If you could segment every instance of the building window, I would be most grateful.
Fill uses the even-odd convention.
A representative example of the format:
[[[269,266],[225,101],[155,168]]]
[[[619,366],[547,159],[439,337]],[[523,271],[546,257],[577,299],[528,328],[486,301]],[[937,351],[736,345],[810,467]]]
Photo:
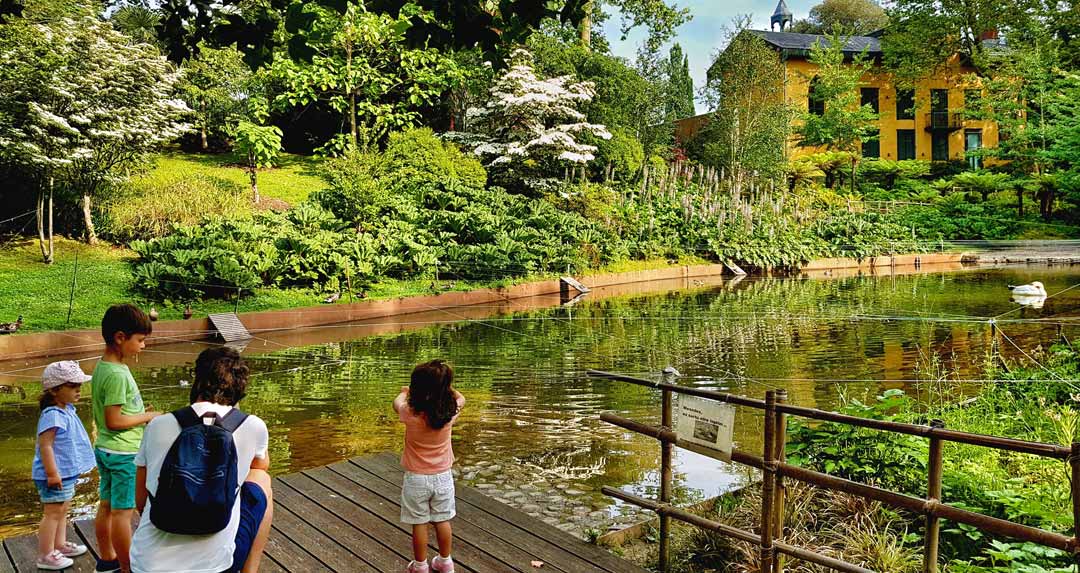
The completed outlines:
[[[810,81],[808,95],[808,110],[810,114],[819,115],[823,115],[825,110],[825,101],[816,95],[817,76]]]
[[[879,131],[875,130],[872,133],[868,134],[868,137],[862,141],[862,158],[880,158],[880,144]]]
[[[860,93],[861,96],[860,101],[860,106],[870,105],[875,113],[879,113],[879,92],[878,88],[861,88]]]
[[[896,120],[914,120],[915,97],[914,90],[906,89],[898,89],[896,93]]]
[[[965,131],[965,152],[969,165],[973,170],[977,170],[981,168],[981,157],[976,151],[982,148],[982,131],[979,129],[969,129]]]
[[[931,159],[934,161],[947,161],[949,158],[948,141],[949,133],[945,131],[933,131],[931,134]]]
[[[912,160],[916,158],[915,134],[915,130],[911,129],[899,129],[897,132],[897,160]]]

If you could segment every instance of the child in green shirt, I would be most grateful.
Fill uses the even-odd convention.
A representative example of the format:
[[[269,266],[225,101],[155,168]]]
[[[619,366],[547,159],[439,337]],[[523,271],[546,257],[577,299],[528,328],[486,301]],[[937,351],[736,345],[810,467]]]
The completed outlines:
[[[94,370],[91,382],[92,410],[97,432],[94,451],[100,478],[100,504],[95,520],[95,529],[100,553],[95,572],[130,571],[129,551],[132,537],[131,523],[135,506],[135,457],[140,445],[144,425],[160,413],[146,411],[138,388],[126,363],[134,358],[145,346],[145,338],[153,331],[149,317],[134,305],[120,304],[109,308],[102,319],[102,335],[106,344],[106,351]]]

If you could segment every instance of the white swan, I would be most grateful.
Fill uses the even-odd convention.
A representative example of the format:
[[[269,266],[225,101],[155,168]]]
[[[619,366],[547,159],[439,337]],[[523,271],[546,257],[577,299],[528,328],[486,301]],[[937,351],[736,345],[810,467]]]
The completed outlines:
[[[1016,286],[1017,285],[1007,285],[1014,295],[1037,297],[1046,297],[1047,293],[1042,283],[1038,281],[1035,281],[1029,284]]]

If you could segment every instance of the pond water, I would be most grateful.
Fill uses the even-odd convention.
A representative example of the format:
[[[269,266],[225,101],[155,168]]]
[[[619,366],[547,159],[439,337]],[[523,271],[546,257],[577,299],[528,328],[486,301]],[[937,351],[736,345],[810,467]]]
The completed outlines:
[[[643,516],[599,494],[601,484],[654,495],[658,478],[659,444],[600,422],[600,413],[611,411],[649,424],[658,422],[660,397],[655,390],[619,382],[590,379],[584,371],[594,368],[654,378],[667,364],[678,368],[683,384],[761,397],[769,387],[785,387],[793,404],[832,409],[845,397],[869,398],[887,388],[901,388],[927,399],[955,399],[978,388],[991,339],[985,318],[1001,315],[1002,350],[1009,359],[1027,360],[1012,343],[1029,353],[1062,337],[1080,335],[1080,323],[1061,319],[1080,315],[1080,287],[1050,298],[1042,308],[1018,308],[1005,286],[1041,279],[1051,295],[1080,282],[1080,268],[1018,267],[898,276],[862,276],[820,279],[749,278],[741,281],[687,281],[688,289],[581,301],[572,307],[506,312],[504,308],[429,313],[398,333],[361,337],[353,328],[323,329],[319,338],[258,340],[245,353],[255,375],[242,408],[265,419],[270,431],[273,473],[293,472],[368,453],[401,449],[402,430],[388,406],[416,363],[440,356],[456,366],[457,384],[469,402],[453,434],[460,479],[577,533],[631,523]],[[41,512],[29,474],[37,415],[35,371],[21,373],[22,391],[0,395],[0,537],[32,532]],[[179,381],[192,379],[191,362],[204,343],[189,343],[149,348],[133,371],[145,401],[164,411],[185,405],[188,391]],[[745,476],[742,470],[687,451],[677,451],[676,492],[682,502],[712,496],[736,486]],[[738,411],[736,439],[740,448],[760,452],[760,417],[755,411]],[[96,472],[81,484],[75,505],[80,513],[92,516],[96,495]],[[945,370],[964,382],[943,386],[926,382]],[[88,429],[91,425],[88,400],[78,406]]]

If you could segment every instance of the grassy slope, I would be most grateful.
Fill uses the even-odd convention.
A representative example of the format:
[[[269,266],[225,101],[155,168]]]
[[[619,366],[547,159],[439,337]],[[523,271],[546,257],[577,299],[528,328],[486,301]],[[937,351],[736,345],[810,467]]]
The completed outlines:
[[[101,315],[108,306],[121,302],[132,302],[148,309],[153,304],[163,320],[182,318],[183,304],[178,301],[150,301],[130,291],[132,251],[109,245],[90,246],[57,236],[55,264],[43,265],[36,240],[27,239],[0,245],[0,322],[14,321],[19,314],[24,315],[24,327],[20,332],[91,328],[99,327]],[[292,308],[317,305],[327,295],[307,290],[266,288],[242,299],[238,307],[240,312]],[[386,279],[370,286],[368,294],[371,300],[430,294],[431,279],[405,281]],[[624,262],[599,270],[606,272],[626,272],[668,266],[665,260]],[[477,282],[455,281],[454,290],[462,290],[512,284],[545,278],[536,276],[512,280]],[[191,305],[197,315],[234,310],[234,301],[201,301]],[[68,305],[76,254],[79,258],[71,320],[67,320]],[[681,264],[697,264],[699,260],[685,260]],[[347,293],[340,302],[350,302]]]
[[[258,170],[258,183],[261,196],[281,200],[293,205],[303,200],[312,192],[323,189],[324,185],[322,180],[316,173],[316,167],[321,160],[315,157],[287,154],[281,154],[273,168]],[[174,173],[189,175],[195,173],[225,179],[243,186],[247,190],[249,183],[248,175],[240,165],[242,160],[239,156],[231,153],[223,154],[195,154],[176,151],[167,151],[155,157],[156,163],[154,172],[164,175]]]

